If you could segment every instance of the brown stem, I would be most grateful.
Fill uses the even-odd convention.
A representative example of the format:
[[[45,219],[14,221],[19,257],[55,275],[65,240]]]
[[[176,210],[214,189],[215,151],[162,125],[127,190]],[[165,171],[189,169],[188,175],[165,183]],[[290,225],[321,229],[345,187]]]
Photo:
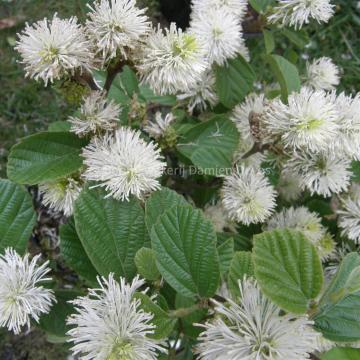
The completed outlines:
[[[97,91],[100,90],[93,77],[90,72],[84,72],[80,75],[81,74],[76,74],[74,78],[77,81],[82,84],[85,84],[89,86],[91,90]]]
[[[126,61],[119,60],[118,62],[111,66],[109,66],[107,76],[103,89],[108,92],[116,76],[122,69],[126,64]]]

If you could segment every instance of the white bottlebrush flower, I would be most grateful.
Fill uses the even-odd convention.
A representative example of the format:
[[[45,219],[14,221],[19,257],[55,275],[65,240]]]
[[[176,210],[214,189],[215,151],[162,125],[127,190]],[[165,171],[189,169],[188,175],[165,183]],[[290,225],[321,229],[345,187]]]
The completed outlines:
[[[256,94],[254,93],[249,95],[245,98],[244,102],[240,104],[235,107],[232,114],[231,119],[235,124],[241,136],[241,143],[244,148],[248,151],[251,149],[255,142],[259,142],[261,139],[261,134],[260,123],[262,114],[265,109],[265,99],[264,94]]]
[[[287,171],[282,171],[280,175],[279,182],[277,188],[277,190],[281,198],[288,202],[291,202],[296,200],[299,199],[303,191],[301,187],[301,184],[298,176],[297,175]]]
[[[209,205],[205,206],[204,210],[204,214],[207,219],[211,220],[212,223],[214,227],[215,231],[219,233],[224,232],[225,229],[228,229],[233,232],[236,232],[235,224],[231,221],[230,221],[224,208],[221,203],[219,203],[215,205]]]
[[[224,207],[227,212],[230,219],[234,221],[241,222],[247,225],[254,223],[264,222],[272,213],[276,204],[275,198],[276,196],[276,192],[262,172],[251,167],[240,167],[231,175],[225,177],[224,184],[222,190],[222,202]]]
[[[301,206],[297,208],[292,207],[283,209],[283,210],[273,215],[271,219],[267,222],[267,230],[277,229],[278,228],[288,228],[297,230],[303,233],[312,243],[317,244],[320,240],[325,234],[326,230],[321,223],[321,219],[316,213],[309,211],[305,206]]]
[[[236,15],[225,8],[214,8],[208,8],[207,11],[199,12],[194,16],[190,24],[190,31],[205,44],[206,55],[210,65],[212,64],[224,65],[228,59],[234,58],[239,54],[240,54],[249,61],[249,53],[242,35],[242,27],[239,19]]]
[[[89,133],[97,134],[103,130],[108,131],[114,130],[117,126],[119,121],[119,117],[121,109],[119,105],[112,101],[107,102],[105,94],[104,94],[99,91],[95,91],[84,98],[78,116],[71,116],[68,120],[71,124],[71,131],[80,136],[83,136]]]
[[[169,29],[165,29],[165,34],[160,27],[149,35],[141,51],[138,55],[139,61],[137,67],[143,82],[147,83],[157,94],[174,94],[191,91],[201,79],[203,72],[207,69],[208,64],[205,58],[204,46],[192,33],[184,33],[181,29],[177,29],[173,22]]]
[[[360,197],[357,193],[356,196],[349,196],[342,200],[342,204],[341,209],[337,211],[338,216],[339,214],[338,223],[339,226],[342,230],[341,234],[348,237],[349,239],[354,241],[358,244],[360,244]]]
[[[306,83],[315,89],[320,90],[331,90],[335,88],[340,82],[340,72],[338,67],[334,64],[330,58],[326,57],[322,57],[315,60],[311,63],[307,63],[307,79]]]
[[[303,149],[316,152],[321,151],[327,151],[338,132],[338,113],[336,107],[331,98],[324,91],[314,91],[304,86],[299,93],[292,93],[288,99],[288,105],[283,104],[280,99],[276,99],[268,105],[263,120],[270,135],[275,136],[280,136],[285,146],[294,149]]]
[[[37,80],[42,79],[46,84],[69,74],[73,75],[76,70],[90,70],[93,60],[92,47],[86,37],[82,27],[77,23],[77,19],[74,17],[62,20],[55,14],[52,20],[48,21],[46,18],[30,26],[27,24],[25,30],[20,34],[17,43],[16,49],[21,55],[23,64],[25,65],[26,75]]]
[[[37,255],[30,262],[28,253],[22,258],[12,248],[7,248],[4,255],[0,255],[0,327],[5,327],[16,334],[20,333],[22,327],[26,325],[30,328],[30,322],[31,318],[38,322],[41,314],[49,313],[52,304],[55,300],[52,290],[44,288],[41,284],[52,279],[45,276],[51,271],[48,267],[48,261],[40,266],[37,263],[41,255]]]
[[[360,94],[355,95],[354,97],[348,96],[344,93],[337,95],[335,91],[330,94],[336,106],[339,116],[338,120],[339,132],[332,146],[335,153],[344,154],[352,158],[359,160],[360,158],[360,114],[359,110],[360,106]]]
[[[329,197],[333,193],[339,193],[347,190],[352,174],[350,170],[351,164],[350,160],[339,157],[320,155],[322,154],[299,154],[295,153],[291,159],[285,164],[285,170],[298,177],[302,188],[307,188],[312,194],[316,193],[325,197]]]
[[[152,137],[156,139],[158,139],[164,136],[171,126],[171,125],[176,119],[176,117],[171,113],[166,114],[164,118],[160,111],[158,111],[155,115],[155,120],[148,123],[144,128],[145,131]]]
[[[333,257],[335,253],[336,249],[336,243],[332,236],[328,231],[315,245],[317,249],[317,251],[322,261],[327,261]]]
[[[159,181],[157,179],[162,175],[165,165],[160,155],[160,151],[153,142],[147,143],[140,137],[141,133],[127,128],[121,128],[113,134],[107,134],[103,137],[96,137],[92,141],[83,151],[84,163],[87,167],[84,176],[86,179],[100,182],[99,186],[103,186],[109,192],[108,196],[123,200],[128,198],[132,194],[139,198],[143,198],[143,195],[160,187]]]
[[[128,50],[134,49],[139,42],[150,30],[150,23],[148,18],[145,14],[145,9],[139,9],[136,5],[136,0],[97,0],[92,6],[88,5],[90,9],[89,18],[86,23],[87,29],[101,56],[104,63],[105,62],[119,55],[127,59]]]
[[[78,298],[72,302],[77,313],[70,316],[67,321],[70,326],[74,326],[68,333],[71,342],[75,344],[72,348],[74,354],[79,355],[79,359],[86,360],[96,359],[101,360],[157,360],[157,351],[163,351],[156,341],[147,336],[153,334],[155,327],[151,322],[153,315],[145,312],[140,308],[141,303],[139,299],[134,299],[134,294],[145,283],[137,277],[130,284],[126,284],[124,278],[120,278],[120,282],[115,281],[112,273],[108,278],[98,278],[100,289],[90,289],[88,296]]]
[[[303,233],[308,240],[311,241],[316,248],[321,259],[324,261],[328,259],[332,255],[335,248],[335,244],[331,234],[327,233],[325,228],[321,223],[321,218],[315,213],[310,211],[305,207],[301,206],[297,208],[292,207],[286,208],[272,216],[267,225],[267,230],[270,230],[278,228],[288,228],[297,230]]]
[[[265,360],[304,360],[309,358],[311,353],[316,349],[316,340],[319,335],[312,328],[313,323],[305,316],[286,314],[261,293],[256,281],[249,279],[245,279],[239,283],[240,296],[236,302],[228,298],[228,304],[224,304],[214,301],[216,316],[214,320],[203,325],[205,331],[200,334],[200,343],[197,350],[201,360],[238,360],[242,359]]]
[[[205,71],[202,75],[200,80],[188,91],[177,96],[178,100],[182,101],[183,100],[188,101],[188,109],[190,113],[193,113],[194,109],[197,109],[201,111],[206,111],[208,104],[212,107],[218,103],[218,97],[216,91],[216,80],[213,71]]]
[[[278,5],[274,9],[274,13],[267,18],[271,23],[280,22],[285,25],[293,26],[297,29],[300,29],[304,24],[308,24],[312,18],[319,23],[323,22],[327,23],[334,13],[334,5],[328,0],[278,0]]]
[[[75,202],[79,195],[82,189],[82,185],[80,181],[70,177],[58,180],[53,182],[45,183],[39,185],[39,190],[42,195],[42,203],[55,211],[59,212],[63,212],[65,216],[70,216],[73,214]]]
[[[220,9],[225,9],[235,15],[242,20],[246,14],[248,6],[248,0],[192,0],[192,17],[198,14],[206,11],[211,8]]]

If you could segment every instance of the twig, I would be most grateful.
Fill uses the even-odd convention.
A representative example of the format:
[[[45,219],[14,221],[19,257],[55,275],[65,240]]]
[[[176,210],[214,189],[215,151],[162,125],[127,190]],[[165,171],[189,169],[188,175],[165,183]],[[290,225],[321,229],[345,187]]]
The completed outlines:
[[[105,91],[109,91],[110,87],[111,87],[112,83],[116,76],[122,69],[126,64],[126,61],[122,61],[120,60],[112,66],[109,66],[108,71],[107,77],[103,88]]]
[[[75,78],[75,80],[81,83],[86,84],[90,87],[90,89],[95,91],[100,90],[93,77],[90,73],[86,72],[84,72],[80,75],[81,74],[76,74],[74,78]]]

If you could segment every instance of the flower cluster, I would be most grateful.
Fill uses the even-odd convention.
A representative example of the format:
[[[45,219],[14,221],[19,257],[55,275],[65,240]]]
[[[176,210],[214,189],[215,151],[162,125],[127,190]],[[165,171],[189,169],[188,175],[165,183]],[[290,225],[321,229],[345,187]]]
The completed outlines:
[[[227,304],[214,302],[215,306],[216,318],[202,326],[206,329],[200,336],[200,343],[198,347],[200,358],[206,360],[221,360],[254,359],[262,360],[273,359],[287,359],[302,360],[308,358],[310,353],[316,349],[317,345],[316,340],[318,335],[311,327],[312,322],[305,316],[297,316],[289,314],[281,314],[281,309],[269,301],[261,292],[256,282],[250,278],[239,281],[240,296],[237,300],[227,299]]]
[[[134,298],[134,294],[145,283],[136,276],[130,284],[126,284],[124,277],[118,282],[114,279],[114,275],[110,274],[108,278],[98,278],[100,289],[90,289],[87,296],[78,298],[73,301],[76,313],[68,317],[68,324],[73,327],[68,333],[71,342],[75,344],[72,349],[73,353],[81,355],[81,359],[96,359],[123,360],[127,359],[142,360],[146,359],[151,360],[157,359],[157,351],[164,351],[158,342],[147,336],[153,334],[155,327],[151,322],[153,314],[145,312],[140,308],[141,301]]]
[[[7,327],[9,331],[12,331],[16,334],[20,333],[22,327],[26,325],[29,329],[31,318],[38,322],[41,314],[48,313],[55,299],[54,295],[52,290],[44,288],[41,284],[52,279],[45,276],[51,271],[48,267],[48,261],[39,266],[38,263],[41,255],[37,255],[30,261],[28,253],[22,258],[13,248],[7,248],[4,254],[0,255],[0,327]]]

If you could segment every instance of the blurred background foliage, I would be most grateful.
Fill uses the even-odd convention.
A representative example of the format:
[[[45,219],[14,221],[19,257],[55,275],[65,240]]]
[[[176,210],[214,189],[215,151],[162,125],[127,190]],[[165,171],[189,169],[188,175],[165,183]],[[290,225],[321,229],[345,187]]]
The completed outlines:
[[[26,22],[31,23],[46,17],[51,18],[55,11],[62,17],[76,16],[82,21],[85,17],[87,0],[0,0],[0,177],[6,177],[5,167],[7,155],[10,148],[20,138],[38,131],[45,130],[51,122],[65,119],[76,109],[65,101],[58,84],[44,88],[43,84],[25,78],[22,66],[18,63],[19,57],[13,48],[16,41],[16,33],[22,29]],[[336,14],[327,25],[314,24],[305,27],[305,31],[290,34],[283,30],[275,32],[276,51],[295,63],[304,72],[306,60],[324,56],[331,57],[343,72],[342,81],[338,90],[354,93],[360,91],[360,1],[352,0],[332,0],[336,7]],[[38,330],[34,330],[31,337],[21,336],[15,338],[8,334],[0,331],[0,359],[5,360],[25,359],[34,360],[57,360],[66,359],[66,350],[62,344],[50,345]],[[244,26],[254,68],[256,72],[259,87],[265,80],[270,83],[274,80],[268,67],[264,65],[263,55],[265,46],[261,31],[263,19],[250,11],[247,23]],[[183,29],[188,25],[190,10],[190,0],[138,0],[140,6],[149,7],[148,13],[155,21],[164,24],[175,20]]]

